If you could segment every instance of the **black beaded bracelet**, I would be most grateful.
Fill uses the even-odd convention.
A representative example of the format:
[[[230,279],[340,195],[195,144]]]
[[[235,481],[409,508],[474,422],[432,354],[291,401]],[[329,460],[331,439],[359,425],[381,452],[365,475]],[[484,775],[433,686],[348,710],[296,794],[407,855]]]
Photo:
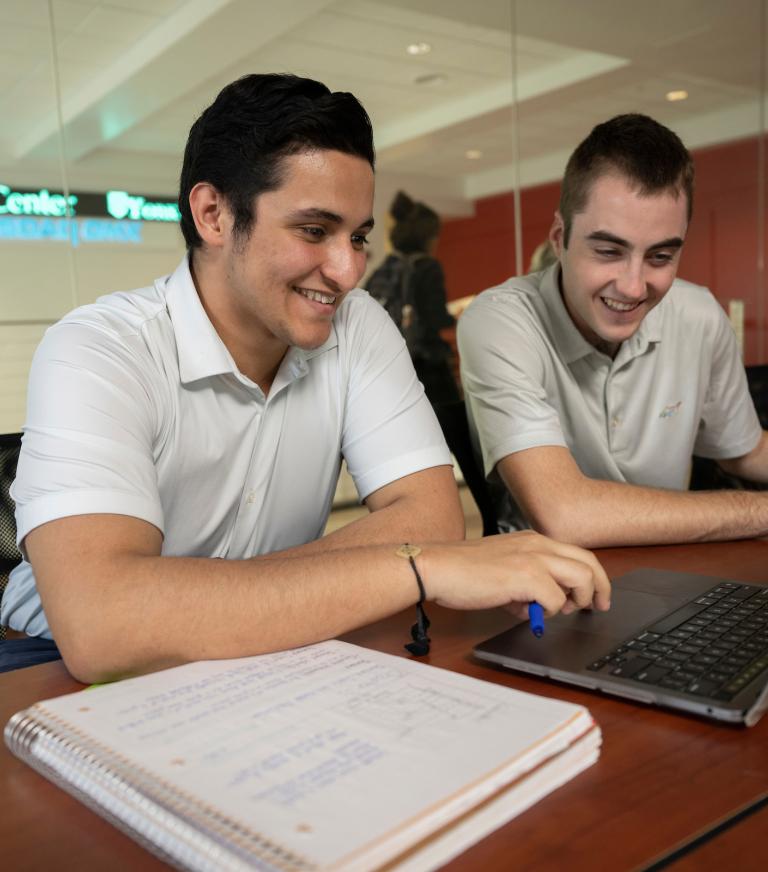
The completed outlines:
[[[419,590],[420,598],[416,605],[417,621],[411,628],[411,636],[413,641],[404,646],[413,656],[424,656],[429,653],[431,641],[427,634],[430,622],[423,607],[426,597],[426,593],[423,582],[415,562],[414,558],[420,554],[422,549],[416,546],[405,543],[394,551],[397,555],[408,559],[414,572]]]

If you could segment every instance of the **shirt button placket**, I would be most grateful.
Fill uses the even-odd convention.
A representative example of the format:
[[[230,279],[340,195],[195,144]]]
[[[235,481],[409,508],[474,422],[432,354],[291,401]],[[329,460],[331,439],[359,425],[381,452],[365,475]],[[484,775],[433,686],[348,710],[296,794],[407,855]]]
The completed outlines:
[[[612,402],[611,398],[614,392],[611,390],[613,383],[610,372],[606,380],[605,404],[607,428],[609,446],[611,453],[615,455],[622,447],[623,420],[622,407],[620,402]]]
[[[606,433],[609,450],[613,451],[614,433],[615,428],[614,421],[614,417],[612,411],[610,399],[610,367],[606,371],[603,392],[603,406],[605,418]]]
[[[257,408],[253,418],[253,426],[256,430],[251,457],[244,484],[241,506],[241,510],[238,514],[238,523],[244,523],[248,529],[251,529],[255,521],[254,512],[258,513],[259,508],[259,490],[254,480],[256,475],[255,471],[258,465],[256,461],[260,436],[264,418],[266,403],[263,396],[260,392],[256,397]]]

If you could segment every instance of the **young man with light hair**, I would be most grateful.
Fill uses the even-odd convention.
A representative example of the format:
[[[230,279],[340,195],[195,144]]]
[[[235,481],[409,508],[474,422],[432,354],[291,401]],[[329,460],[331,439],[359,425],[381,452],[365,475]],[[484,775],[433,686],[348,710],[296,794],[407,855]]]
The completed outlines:
[[[472,429],[497,496],[502,529],[533,528],[564,541],[594,547],[719,540],[768,534],[768,493],[756,491],[687,492],[692,453],[714,459],[726,472],[759,482],[768,482],[768,442],[751,401],[736,339],[723,310],[708,290],[675,278],[692,213],[694,169],[691,157],[676,134],[649,117],[630,113],[596,126],[569,159],[550,239],[559,261],[547,270],[508,281],[481,294],[461,317],[458,334],[463,379]]]

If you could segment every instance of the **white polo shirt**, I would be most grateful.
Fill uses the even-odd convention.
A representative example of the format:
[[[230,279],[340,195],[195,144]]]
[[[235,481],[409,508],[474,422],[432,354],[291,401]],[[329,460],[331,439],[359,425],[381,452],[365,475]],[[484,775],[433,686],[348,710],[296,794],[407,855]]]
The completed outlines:
[[[567,446],[583,473],[591,478],[673,489],[687,489],[691,454],[720,459],[741,456],[756,447],[762,431],[751,399],[735,336],[722,308],[707,289],[677,279],[664,299],[646,317],[635,334],[621,345],[615,360],[596,350],[576,329],[565,307],[558,286],[559,264],[545,271],[510,280],[479,295],[458,321],[458,342],[471,431],[481,449],[486,475],[491,475],[503,529],[523,528],[527,524],[493,470],[506,455],[537,446]]]
[[[112,294],[74,311],[48,330],[34,358],[29,381],[27,419],[13,496],[16,501],[19,543],[35,527],[61,517],[90,513],[118,513],[145,519],[163,532],[162,554],[241,559],[302,544],[321,537],[331,506],[343,455],[361,498],[409,473],[452,462],[439,426],[417,379],[403,339],[385,311],[362,290],[350,291],[335,316],[329,340],[316,350],[288,349],[267,398],[256,384],[240,373],[201,305],[185,259],[174,273],[136,292]],[[33,635],[50,636],[30,565],[25,560],[12,574],[2,604],[2,623]]]

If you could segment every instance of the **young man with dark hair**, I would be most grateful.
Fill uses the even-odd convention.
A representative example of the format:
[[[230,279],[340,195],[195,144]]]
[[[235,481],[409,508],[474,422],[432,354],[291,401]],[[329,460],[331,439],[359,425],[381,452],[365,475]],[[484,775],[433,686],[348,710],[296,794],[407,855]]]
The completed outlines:
[[[768,534],[768,492],[686,492],[692,453],[715,459],[726,472],[760,482],[768,482],[768,440],[756,417],[735,337],[722,308],[708,290],[675,278],[691,214],[693,194],[693,161],[675,133],[645,115],[621,115],[597,126],[569,158],[550,238],[559,261],[545,271],[514,279],[481,294],[460,319],[458,332],[464,384],[472,428],[497,495],[502,529],[532,528],[583,547],[717,540]]]
[[[332,93],[320,83],[287,75],[252,75],[226,87],[192,127],[181,176],[182,229],[190,251],[173,274],[131,294],[113,294],[73,312],[47,332],[31,367],[27,423],[14,491],[20,541],[27,559],[14,572],[3,601],[2,620],[17,632],[57,642],[69,670],[82,681],[102,680],[200,659],[236,657],[301,645],[334,636],[429,598],[455,608],[509,607],[520,615],[534,599],[551,612],[609,603],[609,582],[592,554],[530,534],[462,544],[463,520],[445,442],[416,378],[401,336],[383,309],[355,287],[365,268],[365,236],[371,227],[374,155],[369,117],[352,95]],[[322,539],[343,455],[370,514]],[[13,667],[13,651],[0,652]]]

